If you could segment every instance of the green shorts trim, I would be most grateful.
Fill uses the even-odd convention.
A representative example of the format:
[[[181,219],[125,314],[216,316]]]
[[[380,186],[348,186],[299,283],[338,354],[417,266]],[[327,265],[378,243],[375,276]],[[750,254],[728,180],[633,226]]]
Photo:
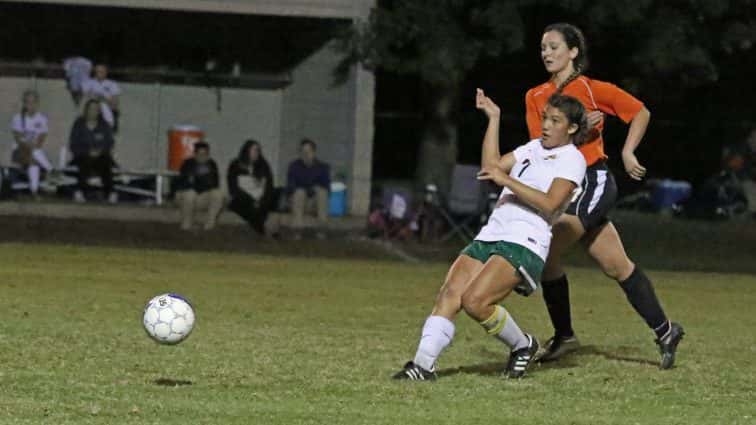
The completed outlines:
[[[540,282],[544,265],[544,261],[536,254],[524,246],[510,242],[503,241],[489,242],[474,240],[462,250],[460,254],[466,255],[484,263],[493,255],[499,255],[505,259],[522,275],[525,280],[529,280],[531,285],[535,286]]]

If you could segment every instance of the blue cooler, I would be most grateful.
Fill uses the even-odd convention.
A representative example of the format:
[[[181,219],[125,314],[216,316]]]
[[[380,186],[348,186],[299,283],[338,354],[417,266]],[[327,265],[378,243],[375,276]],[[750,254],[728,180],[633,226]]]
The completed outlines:
[[[343,182],[333,182],[331,184],[329,200],[329,215],[335,217],[340,217],[345,215],[347,209],[346,186]]]
[[[676,204],[680,203],[686,200],[690,197],[692,189],[690,183],[683,181],[678,181],[665,179],[660,181],[654,188],[652,192],[651,201],[655,208],[660,209],[664,209],[669,208]]]

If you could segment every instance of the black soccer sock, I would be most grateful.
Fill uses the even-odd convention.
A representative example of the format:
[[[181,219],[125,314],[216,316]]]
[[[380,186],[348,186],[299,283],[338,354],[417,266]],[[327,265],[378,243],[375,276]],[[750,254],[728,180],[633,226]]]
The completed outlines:
[[[553,325],[555,330],[555,335],[559,337],[570,337],[575,334],[572,328],[569,295],[569,287],[566,275],[561,276],[563,277],[548,281],[542,281],[541,284],[543,291],[543,296]]]
[[[648,278],[639,267],[636,266],[632,273],[625,281],[618,282],[625,293],[628,300],[639,315],[645,320],[647,324],[656,334],[658,338],[663,337],[669,330],[670,324],[658,300],[650,280]]]

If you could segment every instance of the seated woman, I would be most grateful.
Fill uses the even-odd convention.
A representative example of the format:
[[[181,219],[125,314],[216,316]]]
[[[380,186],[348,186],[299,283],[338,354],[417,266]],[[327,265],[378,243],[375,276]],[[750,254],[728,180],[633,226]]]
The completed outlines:
[[[263,156],[259,142],[252,140],[247,140],[242,147],[237,158],[230,163],[227,173],[228,190],[231,197],[229,208],[243,218],[260,236],[265,234],[264,225],[269,212],[273,206],[273,177],[269,164]]]
[[[37,200],[39,188],[41,169],[50,172],[54,170],[42,149],[48,132],[48,121],[46,116],[39,112],[39,94],[32,90],[28,90],[23,93],[22,100],[22,111],[13,117],[11,127],[14,139],[14,146],[12,154],[12,160],[26,171],[32,196]]]
[[[86,202],[85,194],[89,188],[88,181],[91,177],[100,177],[104,193],[110,203],[117,203],[118,199],[117,194],[113,190],[113,177],[112,168],[115,164],[112,155],[114,144],[112,129],[102,117],[99,101],[93,99],[86,102],[81,116],[74,122],[69,139],[69,147],[74,157],[72,163],[78,167],[78,185],[73,197],[76,202]]]

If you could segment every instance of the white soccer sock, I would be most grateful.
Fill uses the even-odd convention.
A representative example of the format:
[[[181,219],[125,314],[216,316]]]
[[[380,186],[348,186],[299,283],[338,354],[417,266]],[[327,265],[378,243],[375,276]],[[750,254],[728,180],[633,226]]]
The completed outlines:
[[[512,316],[507,311],[503,306],[496,305],[493,314],[481,324],[487,332],[506,344],[513,350],[517,350],[528,346],[529,340],[516,323]]]
[[[436,362],[441,353],[450,343],[454,337],[455,325],[449,320],[441,316],[429,316],[426,321],[423,328],[421,337],[416,354],[414,359],[414,363],[426,370],[432,371]]]
[[[54,169],[52,165],[47,158],[44,152],[40,149],[34,149],[32,153],[33,159],[43,168],[47,171]]]
[[[36,194],[39,188],[40,174],[40,170],[39,166],[35,165],[30,165],[27,170],[27,174],[29,181],[29,186],[31,194]]]

